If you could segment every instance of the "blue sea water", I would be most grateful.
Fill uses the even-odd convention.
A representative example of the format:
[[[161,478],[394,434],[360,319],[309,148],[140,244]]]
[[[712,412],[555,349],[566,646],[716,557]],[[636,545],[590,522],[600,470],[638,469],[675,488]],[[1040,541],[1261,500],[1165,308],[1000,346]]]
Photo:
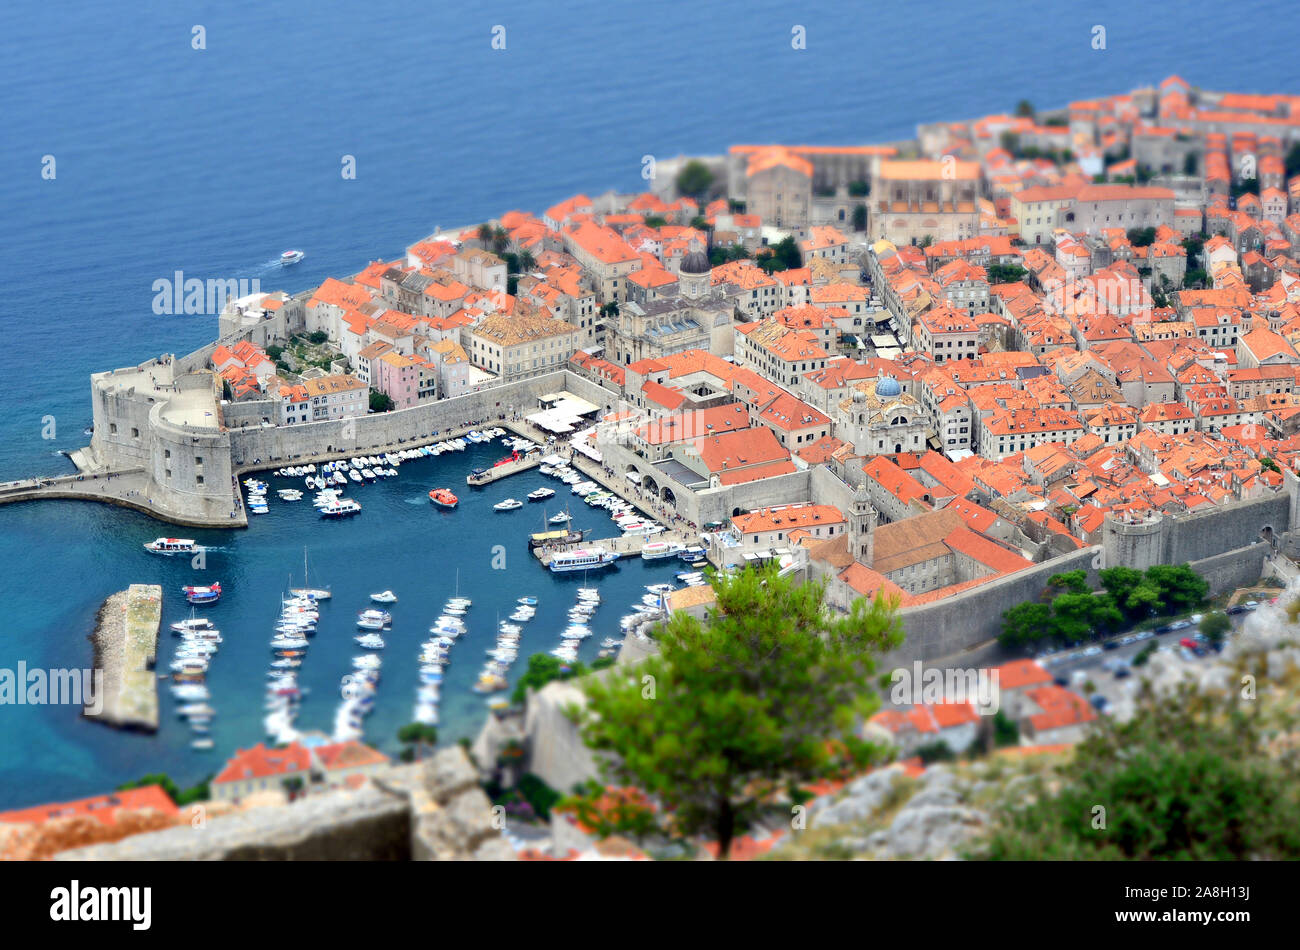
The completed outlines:
[[[264,288],[297,291],[399,252],[437,227],[467,225],[512,208],[539,210],[575,192],[640,189],[642,156],[722,152],[732,142],[871,142],[911,136],[917,123],[1009,110],[1023,97],[1044,108],[1159,81],[1175,71],[1194,84],[1256,92],[1300,90],[1289,3],[1267,0],[1223,15],[1219,5],[1197,0],[1158,11],[1121,2],[872,4],[528,2],[493,5],[290,3],[24,3],[0,8],[0,278],[7,318],[0,349],[0,479],[71,470],[60,453],[86,444],[88,373],[198,346],[215,333],[215,317],[154,315],[152,282],[173,276],[260,279]],[[523,545],[535,508],[495,515],[490,503],[531,490],[542,475],[522,475],[466,497],[456,513],[433,511],[424,493],[438,483],[462,488],[465,470],[493,457],[496,447],[405,466],[396,481],[356,490],[366,510],[348,524],[322,524],[305,504],[278,505],[244,532],[203,536],[218,547],[207,572],[229,592],[210,612],[227,637],[209,676],[218,713],[213,753],[195,753],[170,715],[157,736],[122,734],[85,722],[72,707],[0,706],[0,808],[92,794],[149,771],[166,771],[183,785],[200,779],[235,749],[259,740],[266,648],[280,593],[308,547],[315,574],[336,591],[301,676],[312,689],[300,724],[328,729],[352,648],[352,616],[370,591],[391,586],[399,595],[378,706],[366,725],[369,740],[389,751],[413,701],[415,648],[456,582],[475,603],[443,693],[443,736],[471,735],[482,721],[483,701],[467,691],[499,612],[524,592],[542,598],[523,651],[554,646],[577,581],[553,578],[531,562]],[[87,666],[94,613],[105,596],[133,582],[163,583],[168,623],[185,613],[178,587],[192,578],[187,562],[148,557],[139,545],[168,529],[138,514],[85,503],[0,507],[0,668]],[[613,632],[622,608],[669,569],[637,561],[610,572],[596,641]],[[284,273],[270,264],[288,246],[307,250],[305,262]],[[508,547],[507,571],[491,571],[487,552],[498,542]],[[340,176],[344,155],[356,159],[355,180]],[[806,49],[791,48],[794,26],[805,27]],[[505,26],[506,49],[491,48],[496,25]],[[1106,49],[1091,48],[1097,25],[1106,27]],[[191,48],[194,26],[204,27],[205,50]],[[56,178],[42,179],[44,156],[54,157]],[[580,522],[601,517],[578,504]]]

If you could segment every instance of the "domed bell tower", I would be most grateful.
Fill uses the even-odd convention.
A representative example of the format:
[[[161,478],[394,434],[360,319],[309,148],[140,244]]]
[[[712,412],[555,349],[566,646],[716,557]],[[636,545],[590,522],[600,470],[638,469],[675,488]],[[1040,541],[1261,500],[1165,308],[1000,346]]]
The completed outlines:
[[[697,239],[692,239],[687,252],[683,257],[679,266],[679,289],[683,297],[694,300],[700,299],[707,295],[710,285],[711,265],[702,245]]]

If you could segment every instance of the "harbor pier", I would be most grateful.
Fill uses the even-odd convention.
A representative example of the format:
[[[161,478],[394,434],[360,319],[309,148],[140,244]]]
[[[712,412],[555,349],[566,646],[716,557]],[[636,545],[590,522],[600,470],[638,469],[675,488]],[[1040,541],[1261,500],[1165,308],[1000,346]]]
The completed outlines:
[[[157,641],[161,618],[162,588],[158,585],[133,584],[127,590],[111,595],[100,609],[95,631],[90,638],[94,646],[93,668],[102,674],[102,705],[98,714],[82,710],[87,717],[116,727],[154,732],[158,729],[159,711],[157,676],[152,668],[156,658]]]

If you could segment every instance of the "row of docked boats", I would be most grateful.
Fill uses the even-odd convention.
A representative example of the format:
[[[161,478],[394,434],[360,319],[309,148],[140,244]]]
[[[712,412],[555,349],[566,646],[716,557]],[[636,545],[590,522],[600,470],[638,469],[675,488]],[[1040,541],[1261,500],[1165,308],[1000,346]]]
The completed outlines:
[[[568,613],[568,624],[561,634],[561,644],[549,652],[566,664],[576,663],[581,642],[594,634],[590,626],[591,619],[600,604],[600,595],[598,589],[593,587],[583,587],[578,589],[576,602]]]
[[[171,625],[171,631],[181,639],[170,661],[171,692],[177,703],[177,714],[186,721],[191,731],[191,747],[199,751],[212,749],[214,743],[210,735],[212,720],[216,712],[209,704],[211,697],[205,680],[210,663],[222,641],[221,633],[209,619],[196,617],[192,612],[190,618]]]
[[[441,614],[429,629],[430,637],[422,644],[419,658],[419,682],[413,714],[413,721],[435,727],[439,721],[439,707],[443,678],[446,667],[450,662],[450,651],[456,640],[466,632],[464,617],[472,604],[470,598],[455,596],[447,601]]]
[[[288,597],[282,598],[281,609],[270,644],[272,655],[267,674],[264,727],[268,737],[278,743],[293,742],[298,736],[295,724],[305,691],[298,683],[298,672],[306,655],[310,640],[316,634],[320,600],[329,599],[328,591],[323,599],[314,596],[310,587],[291,590]]]
[[[356,627],[363,632],[355,636],[354,641],[365,652],[352,657],[351,670],[341,677],[340,690],[342,700],[336,711],[333,733],[335,741],[361,740],[364,734],[364,719],[373,709],[381,676],[382,660],[378,652],[386,647],[382,633],[391,629],[392,617],[388,611],[377,608],[366,608],[358,613]],[[390,589],[369,595],[372,602],[389,604],[397,602],[397,597]]]
[[[247,510],[252,514],[265,514],[269,512],[266,495],[268,484],[254,478],[247,478],[243,483],[246,489],[246,497],[245,501]]]

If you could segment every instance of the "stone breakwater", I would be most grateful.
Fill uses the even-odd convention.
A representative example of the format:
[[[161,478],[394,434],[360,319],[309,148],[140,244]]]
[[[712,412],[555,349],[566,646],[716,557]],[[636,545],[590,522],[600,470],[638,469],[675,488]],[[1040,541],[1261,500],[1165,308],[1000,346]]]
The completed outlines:
[[[82,710],[87,717],[121,728],[157,731],[159,719],[157,677],[152,668],[156,658],[158,632],[160,627],[162,590],[160,586],[135,584],[126,590],[109,596],[98,613],[95,632],[89,637],[94,647],[93,668],[103,671],[103,705],[98,713]]]

